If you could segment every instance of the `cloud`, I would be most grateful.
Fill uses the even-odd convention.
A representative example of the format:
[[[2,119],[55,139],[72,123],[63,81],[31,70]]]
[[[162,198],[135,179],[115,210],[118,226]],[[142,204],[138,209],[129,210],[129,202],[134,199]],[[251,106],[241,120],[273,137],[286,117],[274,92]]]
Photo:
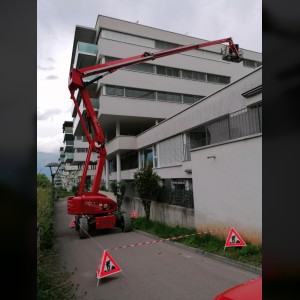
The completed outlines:
[[[63,110],[57,109],[49,109],[42,113],[39,110],[37,113],[37,120],[41,120],[40,121],[49,119],[51,117],[54,115],[57,115],[65,112],[61,111]]]
[[[37,67],[38,70],[45,71],[49,71],[54,70],[54,67],[52,66],[46,67],[39,65]]]
[[[58,134],[53,136],[39,137],[38,135],[37,140],[37,150],[38,152],[53,153],[57,153],[62,145],[62,135],[60,134]]]
[[[46,80],[55,80],[59,78],[58,76],[54,75],[50,75],[46,77]]]
[[[261,52],[262,42],[261,26],[261,0],[254,0],[250,2],[231,0],[204,1],[188,0],[183,1],[165,0],[152,0],[150,7],[148,0],[135,1],[131,0],[89,0],[87,6],[85,0],[74,0],[75,4],[70,6],[70,0],[37,0],[37,7],[37,93],[38,105],[41,111],[37,116],[38,123],[37,130],[38,136],[43,137],[39,140],[42,148],[51,146],[42,146],[56,134],[61,145],[63,141],[62,125],[65,120],[71,120],[73,105],[68,88],[68,79],[76,25],[94,28],[98,14],[132,22],[139,20],[139,24],[190,36],[206,40],[213,40],[231,36],[235,42],[239,44],[241,48]]]

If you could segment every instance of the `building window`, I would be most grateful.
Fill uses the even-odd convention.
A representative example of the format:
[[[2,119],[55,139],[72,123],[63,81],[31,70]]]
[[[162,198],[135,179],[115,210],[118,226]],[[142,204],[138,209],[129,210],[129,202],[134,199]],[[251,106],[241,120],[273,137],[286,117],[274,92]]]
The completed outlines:
[[[136,151],[131,151],[121,155],[121,170],[127,170],[134,169],[138,168],[138,152]]]
[[[106,85],[106,94],[108,95],[117,96],[121,96],[121,98],[124,94],[124,89],[125,91],[125,97],[134,98],[147,99],[152,100],[156,100],[156,93],[157,95],[157,100],[170,102],[181,103],[191,104],[205,97],[206,96],[194,95],[185,95],[174,93],[158,91],[158,92],[155,91],[138,89],[125,87],[125,88],[121,87],[117,87],[108,85],[107,87]]]
[[[245,67],[256,68],[262,65],[262,63],[261,62],[247,59],[243,59],[243,66]]]
[[[162,49],[174,48],[180,46],[179,44],[176,44],[164,41],[155,40],[155,48]]]
[[[126,97],[136,98],[149,99],[155,99],[155,95],[154,91],[138,89],[130,88],[126,88],[125,93]]]
[[[162,75],[164,75],[174,77],[180,77],[180,70],[175,68],[166,67],[162,66],[157,66],[156,69],[157,74]]]
[[[191,149],[201,147],[210,144],[210,135],[205,126],[200,126],[192,131],[189,135],[190,147]]]
[[[75,152],[80,153],[86,153],[88,150],[88,148],[75,148]]]
[[[147,166],[153,167],[153,152],[152,147],[148,147],[150,148],[142,149],[140,152],[140,167],[142,168],[149,167]]]
[[[230,82],[230,77],[223,76],[219,75],[218,78],[219,76],[219,83],[225,84],[229,84]]]
[[[200,81],[206,81],[206,76],[208,76],[204,73],[198,72],[193,72],[193,79]]]
[[[181,95],[179,94],[173,93],[161,92],[157,92],[157,99],[162,101],[173,102],[181,103],[182,102],[181,98]]]
[[[160,167],[164,167],[176,165],[181,164],[183,160],[183,147],[184,149],[182,135],[178,135],[169,139],[162,141],[159,143],[158,152]]]
[[[130,66],[126,66],[125,69],[128,70],[141,72],[148,73],[154,73],[154,65],[143,63],[139,63],[141,64],[135,64]]]
[[[133,71],[137,71],[146,73],[150,73],[154,74],[156,68],[156,74],[161,75],[173,77],[182,78],[189,80],[194,80],[206,82],[212,82],[222,84],[226,84],[230,83],[230,77],[226,76],[219,75],[213,74],[208,74],[201,72],[186,70],[182,70],[180,69],[163,66],[154,65],[145,63],[142,63],[134,65],[125,67],[126,70]],[[118,60],[119,58],[110,57],[106,57],[105,60],[107,62]]]
[[[218,76],[213,74],[207,74],[207,82],[219,83],[218,82]]]
[[[116,162],[116,158],[112,158],[114,159],[110,159],[108,163],[109,165],[109,174],[113,173],[111,172],[116,172],[117,170]]]
[[[193,104],[194,102],[194,96],[190,95],[183,95],[183,101],[184,103]]]
[[[261,133],[262,131],[262,102],[259,102],[252,105],[223,117],[213,120],[207,123],[201,125],[195,129],[187,133],[187,147],[189,143],[191,149],[201,147],[218,143],[251,135]]]
[[[119,96],[123,97],[124,95],[124,88],[122,87],[115,86],[111,86],[107,85],[106,88],[106,94],[108,95]]]
[[[182,70],[182,78],[189,79],[193,79],[193,72],[191,71],[186,70]]]
[[[153,167],[155,168],[159,167],[159,163],[158,150],[158,144],[155,144],[153,147]]]
[[[199,100],[204,98],[204,96],[192,95],[183,95],[183,102],[188,104],[192,104],[198,101]]]

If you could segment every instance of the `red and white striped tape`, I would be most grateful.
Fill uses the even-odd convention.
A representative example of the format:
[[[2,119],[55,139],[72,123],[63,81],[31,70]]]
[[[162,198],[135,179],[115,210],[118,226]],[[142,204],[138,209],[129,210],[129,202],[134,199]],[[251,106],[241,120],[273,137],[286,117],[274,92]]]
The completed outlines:
[[[167,241],[183,238],[191,236],[208,234],[209,233],[215,232],[227,229],[229,229],[232,227],[223,227],[225,228],[216,229],[214,230],[197,233],[184,235],[162,239],[145,242],[132,244],[130,245],[126,245],[112,248],[104,250],[107,251],[116,250],[121,249],[133,247],[138,246],[147,245],[155,243]]]

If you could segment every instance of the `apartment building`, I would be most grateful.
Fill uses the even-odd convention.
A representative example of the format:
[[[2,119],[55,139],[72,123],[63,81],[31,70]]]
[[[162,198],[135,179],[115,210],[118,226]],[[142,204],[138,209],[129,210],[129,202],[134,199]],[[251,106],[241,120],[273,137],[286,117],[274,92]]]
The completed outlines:
[[[214,45],[198,50],[194,50],[123,68],[88,86],[88,91],[107,142],[107,157],[102,182],[108,189],[112,180],[129,182],[133,180],[133,174],[140,168],[150,164],[163,180],[163,184],[178,191],[188,190],[193,192],[190,204],[184,204],[198,211],[202,192],[198,190],[198,179],[203,180],[203,174],[198,174],[199,168],[205,172],[205,168],[199,165],[197,153],[211,147],[220,147],[224,144],[235,147],[233,142],[251,136],[261,136],[261,97],[257,99],[261,93],[261,74],[262,54],[242,48],[244,60],[240,63],[234,63],[222,60],[221,49],[224,45]],[[206,40],[99,15],[94,29],[76,25],[70,68],[81,68],[149,52],[153,52],[182,45],[199,44]],[[68,162],[79,169],[84,162],[88,146],[75,107],[72,113],[73,120],[72,131],[74,142]],[[85,107],[81,98],[77,93],[76,100],[84,116]],[[88,175],[94,178],[93,162],[97,162],[94,155]],[[128,184],[127,194],[134,193]],[[207,225],[195,221],[199,228]],[[81,178],[79,172],[77,181]],[[218,160],[213,158],[206,161]]]
[[[256,243],[261,243],[262,225],[262,66],[248,74],[194,104],[182,111],[137,136],[137,147],[140,152],[146,149],[152,149],[154,170],[163,178],[164,185],[171,184],[183,189],[192,185],[193,199],[182,199],[187,202],[185,206],[193,208],[193,215],[195,227],[200,231],[204,231],[208,228],[221,228],[229,225],[237,227],[244,237]],[[179,197],[185,197],[184,193],[179,193]],[[162,222],[165,217],[157,219]]]
[[[73,186],[77,186],[80,181],[82,170],[82,166],[84,158],[79,156],[84,155],[86,147],[87,142],[82,146],[80,143],[79,145],[74,141],[73,128],[73,121],[65,121],[62,128],[64,135],[63,144],[64,142],[64,147],[60,147],[60,156],[59,160],[61,165],[60,168],[61,183],[61,187],[62,187],[70,191]]]

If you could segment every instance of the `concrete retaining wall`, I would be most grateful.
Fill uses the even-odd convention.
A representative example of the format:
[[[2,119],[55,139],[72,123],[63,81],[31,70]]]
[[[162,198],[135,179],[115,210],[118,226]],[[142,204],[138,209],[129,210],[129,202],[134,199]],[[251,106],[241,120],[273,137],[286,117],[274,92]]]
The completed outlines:
[[[182,227],[189,228],[195,228],[195,218],[193,209],[172,205],[167,204],[154,201],[152,200],[150,210],[150,220],[160,222],[170,226],[174,226],[178,225]],[[123,201],[122,209],[130,213],[134,210],[138,213],[138,217],[145,217],[145,212],[142,203],[141,199],[132,197],[126,197]]]

